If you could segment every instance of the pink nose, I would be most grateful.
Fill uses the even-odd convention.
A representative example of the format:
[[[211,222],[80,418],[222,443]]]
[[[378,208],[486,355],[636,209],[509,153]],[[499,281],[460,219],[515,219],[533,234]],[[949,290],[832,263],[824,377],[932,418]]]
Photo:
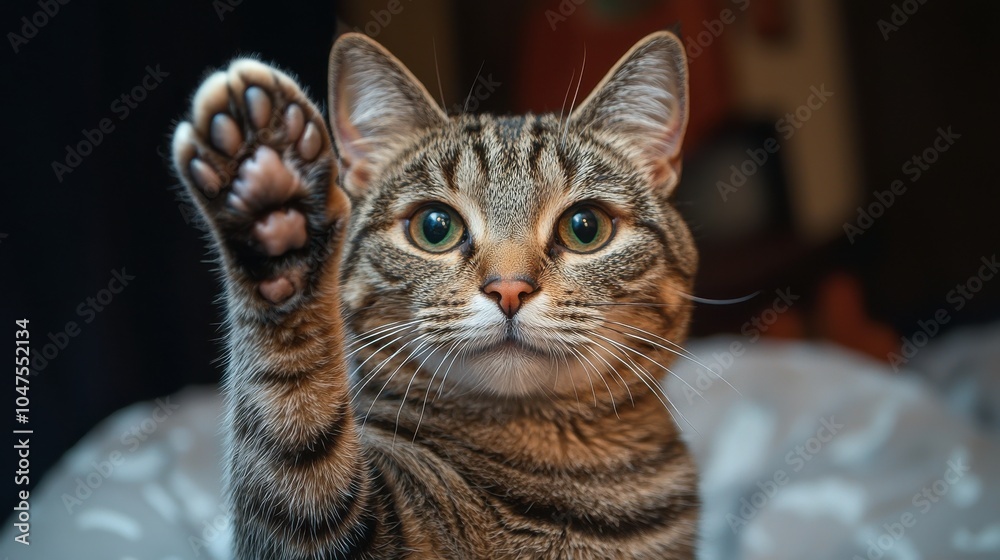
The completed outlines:
[[[524,298],[536,290],[536,286],[531,282],[518,279],[498,279],[487,282],[482,288],[483,292],[495,298],[499,306],[505,315],[510,319],[518,311],[522,304]]]

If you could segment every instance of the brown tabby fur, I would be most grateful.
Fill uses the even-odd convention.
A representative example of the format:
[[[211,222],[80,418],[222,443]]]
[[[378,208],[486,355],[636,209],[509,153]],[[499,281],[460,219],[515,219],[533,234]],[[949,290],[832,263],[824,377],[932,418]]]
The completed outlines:
[[[679,177],[679,153],[687,112],[686,62],[678,39],[665,31],[643,39],[571,115],[446,116],[400,62],[369,38],[351,33],[339,39],[331,52],[330,103],[332,138],[323,133],[321,154],[312,162],[300,157],[278,121],[256,131],[241,93],[252,83],[265,89],[277,107],[296,102],[315,123],[319,112],[286,73],[243,59],[206,81],[195,97],[191,118],[175,132],[174,163],[206,217],[223,272],[227,310],[228,494],[234,517],[236,558],[350,558],[611,558],[692,559],[698,523],[697,476],[659,386],[685,334],[691,308],[681,294],[690,291],[697,258],[689,232],[667,200]],[[253,244],[252,218],[231,209],[223,196],[207,197],[192,176],[189,161],[196,156],[219,169],[224,188],[257,144],[274,146],[287,166],[301,174],[305,191],[285,202],[307,216],[308,245],[268,257]],[[405,221],[430,200],[447,204],[465,220],[471,241],[443,254],[415,248],[405,234]],[[591,254],[575,254],[555,241],[555,224],[564,211],[583,201],[597,202],[615,218],[615,234],[607,246]],[[510,320],[481,289],[493,277],[527,277],[539,287]],[[240,125],[244,142],[234,156],[211,145],[211,117],[222,111]],[[260,282],[285,275],[296,288],[293,296],[276,304],[261,295]]]

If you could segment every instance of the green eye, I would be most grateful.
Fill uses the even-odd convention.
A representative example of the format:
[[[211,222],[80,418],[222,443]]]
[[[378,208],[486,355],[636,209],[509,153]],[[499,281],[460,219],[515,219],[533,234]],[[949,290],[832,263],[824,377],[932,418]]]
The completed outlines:
[[[578,206],[565,213],[560,219],[557,225],[557,235],[561,244],[569,250],[580,253],[588,253],[598,250],[608,242],[614,233],[614,222],[608,214],[596,206]]]
[[[455,247],[464,239],[465,227],[461,219],[455,211],[445,205],[434,205],[421,208],[410,219],[408,225],[409,238],[416,246],[426,251],[438,253],[447,251]]]

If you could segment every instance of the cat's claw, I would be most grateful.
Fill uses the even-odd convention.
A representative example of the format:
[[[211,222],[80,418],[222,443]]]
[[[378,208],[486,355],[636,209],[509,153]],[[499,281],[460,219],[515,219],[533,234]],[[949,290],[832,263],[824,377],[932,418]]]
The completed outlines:
[[[330,140],[319,113],[290,77],[253,59],[241,59],[233,62],[225,72],[217,72],[204,81],[194,97],[190,119],[177,127],[173,140],[174,163],[208,220],[224,241],[235,247],[249,247],[264,259],[253,259],[260,270],[250,270],[250,276],[258,279],[258,293],[268,301],[278,305],[302,290],[305,266],[293,257],[309,245],[309,235],[339,213],[325,207],[313,208],[317,199],[342,209],[345,204],[339,189],[329,189],[334,167]]]

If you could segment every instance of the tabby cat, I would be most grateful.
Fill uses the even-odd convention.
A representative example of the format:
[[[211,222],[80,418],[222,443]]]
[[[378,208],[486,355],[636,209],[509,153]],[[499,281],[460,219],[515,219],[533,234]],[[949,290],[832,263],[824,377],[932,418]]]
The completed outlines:
[[[667,200],[679,179],[679,155],[687,114],[686,59],[676,36],[659,31],[636,44],[583,102],[563,115],[447,115],[398,59],[364,35],[346,34],[333,45],[329,68],[329,131],[319,110],[289,74],[253,59],[238,59],[206,79],[193,97],[190,115],[173,133],[173,164],[207,223],[224,285],[226,312],[227,495],[233,516],[235,557],[242,559],[423,558],[632,558],[661,560],[693,557],[699,513],[696,472],[659,385],[685,334],[690,312],[688,299],[697,259],[690,233]]]

